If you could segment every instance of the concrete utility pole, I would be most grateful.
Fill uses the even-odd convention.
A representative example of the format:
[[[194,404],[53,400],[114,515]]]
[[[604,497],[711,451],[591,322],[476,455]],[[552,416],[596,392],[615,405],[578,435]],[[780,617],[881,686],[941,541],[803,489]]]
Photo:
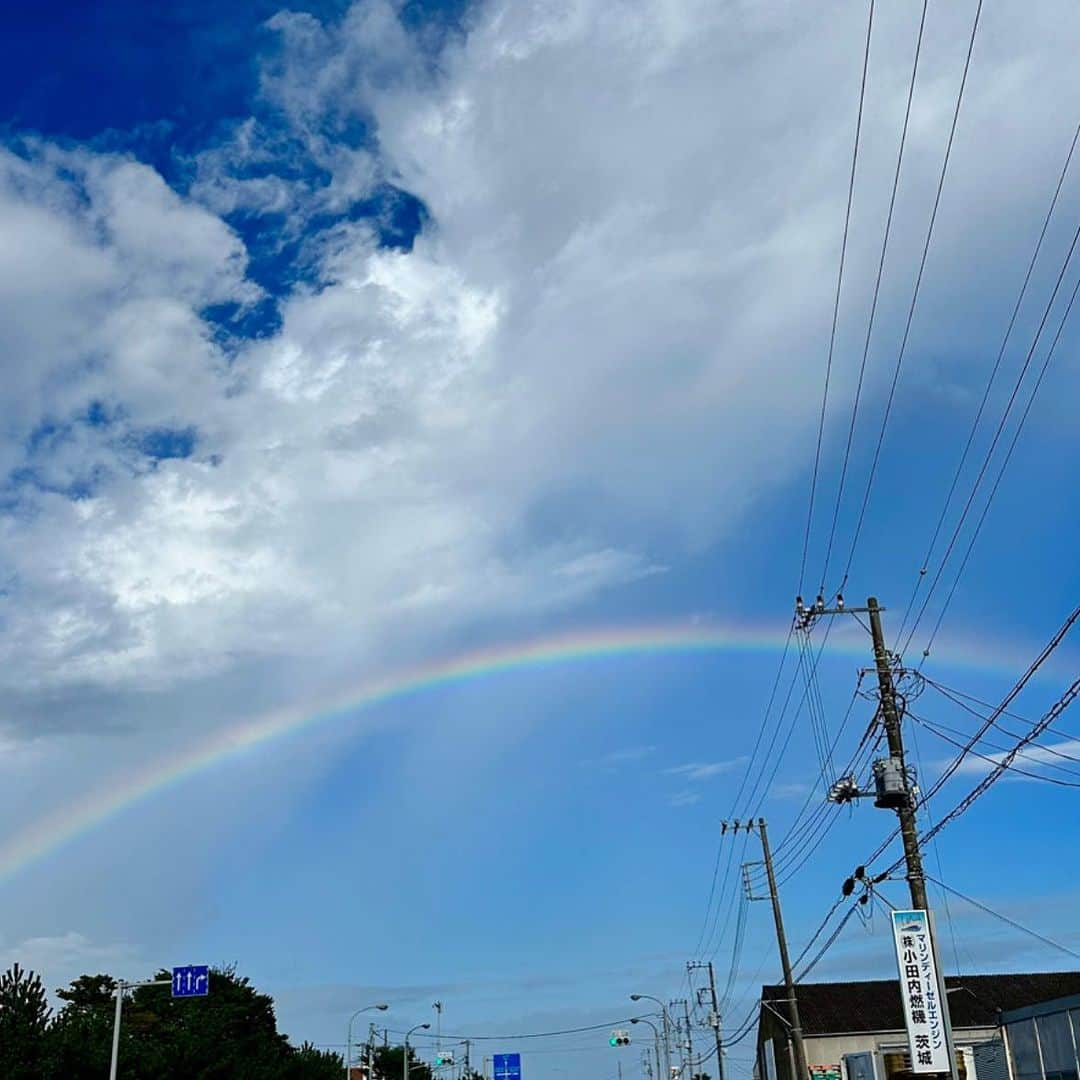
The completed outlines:
[[[707,970],[709,982],[708,990],[710,995],[711,1009],[709,1020],[709,1025],[713,1028],[715,1040],[718,1080],[724,1080],[724,1071],[720,1013],[717,999],[713,963],[710,961],[706,963],[696,962],[687,963],[688,970],[701,969]]]
[[[694,1074],[694,1064],[692,1040],[692,1032],[689,1005],[688,1001],[684,999],[683,1002],[686,1027],[686,1039],[688,1066],[689,1075],[688,1080],[693,1080]]]
[[[868,614],[878,688],[880,713],[886,737],[889,757],[874,762],[875,807],[896,811],[902,843],[912,909],[926,911],[931,944],[938,972],[940,1005],[952,1080],[959,1080],[948,997],[936,939],[936,930],[929,904],[916,823],[916,802],[905,757],[901,717],[893,671],[893,656],[886,647],[881,617],[882,610],[876,597],[869,597],[863,609],[845,609],[842,597],[838,595],[835,608],[827,609],[820,595],[811,609],[804,608],[800,597],[796,603],[796,616],[806,630],[818,616],[863,612]],[[829,797],[841,803],[870,793],[860,791],[854,777],[840,778]]]
[[[882,717],[889,753],[889,762],[885,764],[892,776],[900,781],[900,790],[895,799],[885,803],[886,793],[879,794],[879,803],[891,806],[897,811],[904,851],[912,908],[925,910],[929,909],[917,832],[914,800],[911,795],[905,759],[902,732],[892,671],[884,640],[879,604],[875,597],[870,597],[867,601]]]
[[[810,1076],[796,994],[796,990],[791,966],[771,851],[768,840],[766,820],[759,817],[757,824],[769,888],[769,898],[772,908],[787,998],[790,1038],[795,1074],[794,1080],[808,1080]],[[729,828],[736,832],[742,829],[749,833],[754,829],[753,819],[741,824],[737,821],[730,827],[726,821],[721,825],[725,832]],[[751,895],[747,892],[750,899],[763,899]]]

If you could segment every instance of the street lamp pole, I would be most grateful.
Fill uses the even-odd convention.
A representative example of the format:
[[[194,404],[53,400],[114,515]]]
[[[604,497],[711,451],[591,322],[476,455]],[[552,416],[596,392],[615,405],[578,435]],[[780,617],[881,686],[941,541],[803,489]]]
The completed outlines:
[[[350,1080],[351,1073],[352,1041],[351,1036],[353,1024],[357,1016],[364,1012],[373,1010],[386,1011],[389,1006],[385,1003],[376,1003],[357,1010],[350,1016],[347,1026],[347,1036],[345,1058],[345,1080]],[[372,1080],[371,1076],[367,1080]]]
[[[635,1002],[643,999],[655,1002],[660,1008],[662,1020],[664,1044],[664,1055],[666,1070],[663,1080],[671,1080],[671,1074],[670,1021],[666,1006],[661,1000],[653,996],[645,994],[631,994],[630,999]]]
[[[643,1017],[631,1018],[631,1024],[646,1023],[653,1029],[654,1035],[654,1051],[656,1059],[657,1073],[658,1080],[670,1080],[670,1077],[666,1078],[661,1078],[660,1036],[656,1025],[649,1020]]]
[[[409,1038],[416,1030],[426,1030],[430,1029],[430,1023],[422,1023],[415,1026],[407,1031],[404,1041],[403,1068],[403,1080],[408,1080],[409,1070]]]
[[[116,1001],[110,1065],[110,1080],[117,1080],[122,1016],[122,1007],[124,994],[127,990],[147,986],[172,986],[172,979],[150,980],[134,982],[117,981],[116,986]]]

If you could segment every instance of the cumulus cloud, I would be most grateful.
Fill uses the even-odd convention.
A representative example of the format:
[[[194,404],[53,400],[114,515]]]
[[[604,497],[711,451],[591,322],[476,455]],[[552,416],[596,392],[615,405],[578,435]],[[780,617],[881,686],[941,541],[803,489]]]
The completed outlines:
[[[280,42],[262,69],[265,110],[197,160],[193,187],[182,197],[138,160],[32,143],[0,157],[0,344],[8,363],[0,460],[7,510],[0,523],[3,680],[22,693],[76,686],[159,688],[252,660],[347,649],[371,660],[395,645],[421,650],[473,620],[554,611],[665,569],[693,548],[724,541],[758,500],[780,489],[804,467],[814,428],[851,126],[852,96],[860,20],[823,24],[798,7],[635,1],[616,10],[598,0],[478,6],[467,34],[432,61],[387,2],[363,0],[336,24],[285,12],[269,23]],[[216,304],[250,307],[264,297],[248,276],[244,243],[222,218],[238,212],[280,216],[282,234],[303,236],[308,276],[279,302],[281,326],[262,338],[223,345],[207,313]],[[1019,114],[990,74],[1002,67],[1027,117],[1032,94],[1050,94],[1033,31],[1006,64],[998,37],[981,46],[949,197],[961,198],[985,183],[967,131]],[[929,47],[911,148],[911,190],[920,196],[938,161],[958,57]],[[432,220],[410,251],[387,251],[349,209],[385,180],[421,197]],[[884,27],[878,46],[872,132],[896,121],[906,60]],[[1043,123],[1024,128],[1027,170],[1058,151]],[[914,242],[925,201],[901,207],[896,259]],[[951,266],[965,238],[943,226],[941,264]],[[868,176],[892,152],[885,138],[866,146]],[[320,171],[318,190],[295,178],[299,158]],[[1007,212],[1023,212],[1036,196],[1020,183]],[[842,366],[834,381],[839,395],[855,374]],[[857,308],[864,290],[855,284],[844,302]]]

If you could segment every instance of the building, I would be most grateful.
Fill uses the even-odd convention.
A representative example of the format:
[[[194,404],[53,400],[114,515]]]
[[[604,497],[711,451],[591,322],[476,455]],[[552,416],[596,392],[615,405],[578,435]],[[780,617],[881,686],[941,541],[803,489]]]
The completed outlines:
[[[1080,995],[1073,995],[1025,1007],[1004,1011],[1001,1020],[1012,1080],[1077,1080],[1080,1075]]]
[[[862,982],[797,984],[796,991],[809,1068],[815,1080],[912,1080],[899,985],[895,979]],[[1018,1039],[1023,1041],[1030,1016],[1023,1012],[1050,1000],[1076,998],[1074,1007],[1080,1009],[1080,972],[948,976],[946,983],[962,1080],[1011,1080],[1001,1031],[1002,1016],[1016,1016]],[[759,1080],[793,1080],[794,1075],[784,986],[763,986],[758,1026],[755,1074]],[[1012,1080],[1079,1080],[1074,1059],[1071,1073],[1056,1069],[1012,1075]],[[1080,1012],[1076,1012],[1077,1036],[1080,1040]],[[1021,1062],[1030,1063],[1030,1055],[1020,1054]]]

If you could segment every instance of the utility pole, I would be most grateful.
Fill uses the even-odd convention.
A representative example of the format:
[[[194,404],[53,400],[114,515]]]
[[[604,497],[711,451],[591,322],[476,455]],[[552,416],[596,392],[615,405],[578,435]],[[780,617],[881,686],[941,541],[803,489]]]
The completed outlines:
[[[917,833],[914,800],[911,796],[905,759],[901,725],[892,670],[885,645],[879,605],[876,597],[869,597],[867,602],[883,724],[886,734],[890,761],[880,763],[882,770],[875,766],[875,773],[885,773],[885,781],[898,780],[900,788],[898,796],[885,805],[893,805],[898,816],[905,858],[912,908],[929,910],[925,881]],[[878,803],[883,803],[889,792],[881,792]]]
[[[680,1016],[678,1006],[685,1004],[683,999],[673,999],[668,1002],[668,1009],[674,1018],[674,1034],[679,1054],[679,1075],[685,1080],[690,1080],[689,1075],[687,1051],[687,1042],[683,1037],[683,1022]]]
[[[938,972],[940,1006],[952,1080],[959,1080],[947,990],[936,941],[936,932],[927,894],[916,820],[916,802],[905,757],[901,717],[893,670],[893,656],[886,647],[878,598],[868,597],[865,609],[845,609],[842,596],[837,595],[835,608],[827,609],[820,595],[811,609],[804,608],[800,597],[796,602],[796,618],[806,630],[818,616],[860,611],[868,615],[878,687],[880,713],[886,737],[889,757],[873,762],[875,807],[894,810],[898,819],[912,909],[926,911],[931,946]],[[855,776],[838,779],[828,797],[834,802],[846,802],[871,793],[860,790]]]
[[[715,1039],[718,1080],[724,1080],[724,1071],[720,1013],[716,991],[713,963],[710,961],[706,963],[696,962],[687,963],[688,970],[701,968],[706,969],[708,973],[711,1008],[709,1019],[709,1025],[713,1028]]]
[[[790,1041],[793,1052],[795,1075],[794,1080],[809,1080],[810,1076],[793,977],[771,851],[768,840],[766,820],[760,817],[757,822],[769,889],[769,898],[772,908],[787,998],[788,1014],[790,1026]],[[731,827],[725,821],[722,825],[724,832],[730,827],[736,832],[743,828],[749,834],[754,828],[753,819],[741,825],[737,820]],[[748,898],[752,900],[763,898],[751,895],[748,890]]]
[[[692,1031],[690,1013],[688,1001],[684,999],[683,1003],[686,1024],[687,1040],[687,1054],[689,1069],[689,1075],[688,1080],[693,1080],[694,1074],[694,1062],[692,1040]]]

